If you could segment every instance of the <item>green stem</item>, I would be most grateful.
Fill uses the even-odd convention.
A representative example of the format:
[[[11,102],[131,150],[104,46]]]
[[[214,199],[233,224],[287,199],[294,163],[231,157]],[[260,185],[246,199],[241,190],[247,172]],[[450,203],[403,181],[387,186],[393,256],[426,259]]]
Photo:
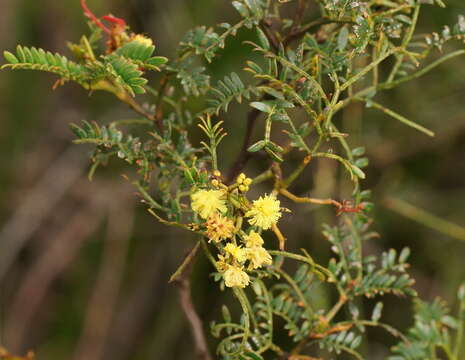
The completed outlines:
[[[352,181],[357,182],[357,177],[354,173],[351,163],[347,160],[338,155],[330,153],[327,153],[319,152],[312,155],[315,157],[322,157],[331,159],[339,161],[346,169],[349,173]]]
[[[267,320],[265,324],[268,328],[269,335],[268,338],[268,342],[263,346],[259,349],[257,351],[258,353],[262,353],[272,347],[273,343],[273,314],[270,297],[265,285],[260,279],[259,279],[254,280],[258,283],[261,288],[262,293],[266,303],[267,316]]]
[[[165,212],[169,211],[170,210],[166,208],[161,205],[153,199],[147,191],[143,188],[138,181],[134,181],[136,182],[133,182],[133,185],[137,187],[138,190],[142,196],[148,203],[151,207]]]
[[[465,228],[461,226],[446,220],[444,220],[426,211],[416,207],[400,199],[389,197],[384,202],[385,206],[389,209],[399,214],[444,234],[458,240],[465,241]]]
[[[284,189],[288,188],[300,175],[306,167],[307,167],[311,160],[311,155],[307,155],[300,164],[281,184],[281,188]]]
[[[304,305],[304,308],[307,315],[307,319],[310,321],[313,317],[314,311],[312,307],[308,302],[301,290],[295,281],[285,272],[279,268],[275,267],[274,270],[280,274],[289,284],[293,289],[296,294]]]
[[[334,113],[334,111],[333,110],[339,99],[340,94],[341,92],[341,88],[337,73],[333,72],[332,74],[332,78],[334,82],[334,93],[331,100],[328,113],[325,120],[326,125],[327,129],[329,126],[327,125],[331,124],[332,117]]]
[[[235,295],[239,301],[240,304],[243,312],[245,327],[244,332],[242,335],[242,348],[246,348],[247,342],[249,338],[250,334],[250,315],[248,305],[247,306],[248,301],[243,290],[237,288],[233,288],[233,291]]]
[[[413,128],[431,137],[435,137],[435,133],[432,131],[423,126],[416,123],[397,113],[387,108],[382,105],[371,100],[368,101],[364,99],[358,98],[354,100],[357,100],[367,102],[368,102],[370,106],[377,109],[408,126]]]
[[[459,322],[460,320],[458,331],[457,329],[456,342],[454,348],[453,355],[454,353],[454,359],[459,359],[460,351],[462,344],[463,334],[464,336],[465,319],[462,318],[465,314],[465,299],[462,299],[460,304],[459,311]]]
[[[449,345],[444,344],[440,344],[439,347],[443,349],[443,350],[447,356],[448,360],[458,360],[458,358],[457,358],[453,355],[452,350],[451,350]]]
[[[255,185],[270,179],[273,178],[273,174],[271,170],[269,169],[268,169],[253,179],[252,184]]]
[[[412,74],[391,82],[387,82],[380,84],[379,89],[391,89],[405,82],[407,82],[419,77],[427,73],[436,67],[444,62],[449,60],[455,57],[465,54],[465,50],[462,49],[448,54],[438,59],[422,69]]]
[[[346,346],[340,346],[341,349],[346,352],[350,354],[356,358],[356,359],[360,360],[364,360],[362,356],[359,353],[352,349]]]
[[[357,283],[361,283],[363,276],[363,267],[362,246],[362,240],[359,233],[357,231],[350,217],[346,216],[345,215],[344,219],[347,225],[349,226],[351,234],[355,241],[357,257],[357,263],[358,261],[357,268]]]
[[[420,5],[416,5],[414,9],[414,13],[412,19],[412,23],[411,23],[407,32],[403,40],[401,45],[402,49],[406,49],[412,38],[418,19],[420,9]],[[405,54],[401,54],[397,56],[397,58],[396,62],[388,77],[387,82],[392,82],[392,81],[395,77],[404,59]]]
[[[207,243],[206,243],[204,238],[203,237],[198,241],[200,241],[202,248],[203,251],[207,258],[212,264],[216,270],[218,270],[217,266],[216,261],[213,256],[208,247]]]
[[[451,59],[465,54],[465,50],[461,49],[446,55],[426,66],[420,70],[410,75],[401,78],[391,82],[384,82],[376,86],[370,86],[364,89],[359,91],[352,96],[350,96],[341,101],[337,103],[333,110],[335,113],[340,110],[344,108],[357,98],[362,98],[370,94],[375,93],[380,90],[387,90],[392,89],[405,82],[407,82],[420,77],[424,75],[443,63]]]
[[[310,265],[312,271],[318,270],[317,271],[317,275],[319,275],[323,274],[330,280],[335,280],[333,274],[326,268],[320,265],[315,263],[313,259],[307,254],[307,256],[304,256],[284,251],[276,250],[269,250],[268,252],[272,255],[285,257],[300,261],[306,263]]]
[[[341,295],[338,301],[328,313],[326,314],[325,319],[328,322],[330,322],[339,311],[342,307],[347,301],[347,297]]]
[[[385,329],[388,333],[397,338],[401,339],[404,343],[409,344],[410,342],[406,336],[404,335],[399,331],[393,327],[387,324],[381,322],[377,322],[369,320],[356,320],[354,321],[349,321],[340,323],[337,325],[342,325],[351,324],[358,325],[356,324],[372,327],[379,327]]]
[[[393,48],[365,67],[359,72],[340,86],[340,91],[342,92],[343,91],[360,79],[368,73],[375,67],[390,56],[395,53],[398,49],[399,48]]]
[[[272,119],[272,115],[273,115],[275,110],[275,106],[274,106],[269,114],[266,119],[265,132],[265,142],[270,142],[271,133]]]
[[[302,69],[294,64],[279,56],[273,53],[272,53],[265,51],[266,55],[270,57],[272,57],[279,61],[284,66],[288,67],[306,79],[313,85],[325,102],[327,106],[328,105],[330,104],[329,100],[325,92],[320,84],[310,75]]]

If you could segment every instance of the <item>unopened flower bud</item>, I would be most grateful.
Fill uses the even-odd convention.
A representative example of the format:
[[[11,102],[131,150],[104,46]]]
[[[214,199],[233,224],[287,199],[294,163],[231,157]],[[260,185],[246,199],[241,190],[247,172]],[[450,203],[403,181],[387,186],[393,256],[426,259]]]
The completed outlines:
[[[248,186],[252,184],[253,180],[250,178],[246,178],[243,182],[244,185]]]
[[[238,184],[242,184],[246,177],[244,173],[242,173],[237,177],[236,182]]]

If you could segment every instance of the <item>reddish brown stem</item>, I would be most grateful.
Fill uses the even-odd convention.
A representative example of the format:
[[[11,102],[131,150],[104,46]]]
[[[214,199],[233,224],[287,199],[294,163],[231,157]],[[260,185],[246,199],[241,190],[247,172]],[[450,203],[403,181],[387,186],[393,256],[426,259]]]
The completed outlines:
[[[200,360],[212,360],[205,337],[202,321],[196,311],[191,298],[191,289],[189,277],[192,270],[193,261],[198,249],[197,245],[190,253],[188,256],[186,265],[178,278],[176,278],[175,282],[179,290],[180,301],[182,309],[190,325],[196,351],[197,355]]]
[[[109,35],[113,34],[112,33],[111,30],[106,27],[92,12],[88,7],[86,3],[86,0],[81,0],[81,5],[84,11],[85,16],[86,16],[94,22],[95,24],[96,25]]]
[[[246,130],[243,142],[242,147],[239,154],[230,169],[228,175],[227,179],[227,183],[230,183],[243,169],[247,163],[253,155],[249,152],[247,150],[251,144],[250,144],[256,122],[261,113],[258,109],[254,109],[249,112],[247,117],[247,121]]]

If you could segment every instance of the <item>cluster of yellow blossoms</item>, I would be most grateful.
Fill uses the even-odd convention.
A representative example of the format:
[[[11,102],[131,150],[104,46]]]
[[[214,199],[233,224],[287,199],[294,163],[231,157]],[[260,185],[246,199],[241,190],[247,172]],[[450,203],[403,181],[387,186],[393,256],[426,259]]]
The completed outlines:
[[[223,273],[224,280],[226,287],[238,287],[243,288],[249,284],[250,280],[249,276],[244,269],[245,265],[247,271],[255,270],[263,266],[272,264],[272,257],[263,246],[264,242],[259,231],[270,229],[281,217],[280,201],[273,195],[265,195],[254,201],[248,208],[244,215],[253,227],[248,233],[236,227],[235,222],[228,215],[228,187],[218,189],[203,189],[195,191],[191,196],[191,209],[204,220],[205,234],[220,250],[217,265],[218,270]],[[237,188],[242,194],[247,191],[252,181],[242,173],[237,179]],[[230,240],[224,244],[223,244],[223,240]]]

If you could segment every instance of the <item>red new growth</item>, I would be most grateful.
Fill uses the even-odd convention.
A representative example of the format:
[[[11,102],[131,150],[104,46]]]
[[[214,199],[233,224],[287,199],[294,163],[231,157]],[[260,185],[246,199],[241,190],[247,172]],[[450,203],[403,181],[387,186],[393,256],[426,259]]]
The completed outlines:
[[[341,205],[338,209],[337,212],[337,216],[341,215],[343,213],[359,213],[364,209],[364,205],[365,204],[361,203],[354,207],[350,201],[348,200],[344,200]]]
[[[111,15],[106,15],[102,17],[105,20],[112,23],[113,24],[115,28],[119,28],[123,29],[126,27],[126,23],[124,19],[118,18],[110,14]]]
[[[88,7],[85,0],[81,0],[81,5],[83,9],[85,16],[89,18],[93,23],[101,29],[107,34],[109,38],[107,42],[107,53],[110,53],[117,49],[121,45],[121,41],[122,37],[125,33],[126,28],[126,24],[125,20],[116,17],[110,14],[103,16],[102,19],[110,23],[110,27],[105,26],[100,19],[96,17]]]
[[[106,27],[95,15],[91,12],[86,3],[86,0],[81,0],[81,5],[84,11],[85,16],[92,20],[96,25],[109,35],[111,35],[111,30]]]
[[[113,25],[113,30],[104,25],[92,12],[88,7],[85,0],[81,0],[81,5],[84,11],[85,16],[89,18],[94,24],[100,28],[106,33],[111,36],[115,35],[115,32],[120,32],[124,30],[126,26],[125,20],[116,17],[110,14],[101,18],[107,21]]]

